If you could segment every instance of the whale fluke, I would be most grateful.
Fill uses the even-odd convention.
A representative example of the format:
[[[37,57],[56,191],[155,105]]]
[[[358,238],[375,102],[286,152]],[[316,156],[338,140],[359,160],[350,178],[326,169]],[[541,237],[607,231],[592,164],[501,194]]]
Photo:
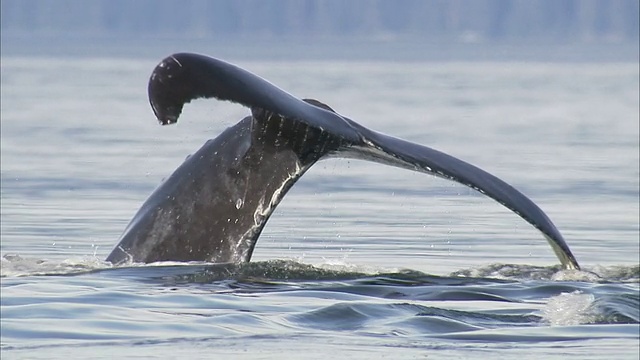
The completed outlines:
[[[159,122],[164,125],[177,123],[184,104],[199,98],[210,98],[237,103],[249,108],[252,114],[207,143],[189,158],[155,190],[131,221],[107,260],[117,264],[122,262],[187,261],[238,262],[249,261],[261,231],[275,208],[290,188],[315,162],[328,157],[346,157],[368,160],[429,174],[457,182],[485,194],[517,214],[540,231],[549,243],[565,269],[579,269],[579,265],[557,228],[542,210],[523,194],[505,182],[481,169],[437,150],[372,131],[337,113],[328,106],[314,99],[300,100],[258,76],[226,62],[199,54],[179,53],[166,58],[153,70],[148,87],[150,105]]]

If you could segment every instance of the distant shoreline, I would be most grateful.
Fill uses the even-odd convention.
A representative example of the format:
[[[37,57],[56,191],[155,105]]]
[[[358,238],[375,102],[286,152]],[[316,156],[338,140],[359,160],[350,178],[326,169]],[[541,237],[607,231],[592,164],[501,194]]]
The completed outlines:
[[[101,37],[81,36],[74,37],[21,35],[2,33],[0,56],[51,56],[55,57],[74,56],[99,57],[145,57],[158,58],[172,52],[185,51],[204,53],[229,59],[294,60],[346,60],[395,61],[430,61],[434,62],[465,61],[582,62],[639,62],[640,50],[638,43],[621,42],[565,43],[534,42],[504,43],[487,42],[437,41],[404,38],[400,39],[323,38],[310,40],[301,38],[278,38],[266,37],[262,39],[243,37],[226,39],[188,38]]]

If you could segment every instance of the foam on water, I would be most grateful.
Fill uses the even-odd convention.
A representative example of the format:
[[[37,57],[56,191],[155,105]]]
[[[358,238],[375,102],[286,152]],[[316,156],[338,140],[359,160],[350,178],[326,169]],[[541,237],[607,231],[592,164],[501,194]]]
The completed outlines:
[[[560,326],[586,324],[594,322],[597,318],[597,314],[594,308],[595,298],[592,294],[585,294],[580,291],[575,291],[571,293],[563,293],[557,296],[550,298],[545,306],[540,312],[543,320],[551,325]]]
[[[415,270],[348,263],[344,260],[327,260],[314,264],[307,264],[293,260],[274,260],[235,264],[219,264],[204,262],[180,262],[166,261],[151,263],[129,263],[117,266],[93,256],[73,257],[61,261],[24,257],[9,253],[0,258],[0,277],[18,277],[48,275],[67,275],[80,274],[103,270],[138,268],[153,272],[153,268],[167,268],[182,267],[188,272],[188,268],[224,267],[238,272],[249,271],[257,276],[283,275],[289,278],[306,274],[333,274],[337,277],[342,277],[346,274],[358,274],[362,276],[372,276],[382,274],[392,274],[423,273]],[[559,265],[545,267],[530,265],[508,264],[491,264],[483,266],[454,271],[449,276],[453,278],[510,280],[547,280],[559,282],[585,282],[589,283],[608,282],[640,283],[640,266],[600,266],[588,267],[583,270],[565,270]],[[229,272],[229,277],[233,278],[233,273]]]
[[[93,256],[88,256],[66,259],[61,261],[24,257],[17,255],[8,254],[0,257],[0,277],[15,277],[45,275],[67,275],[77,273],[82,273],[100,269],[104,269],[113,268],[112,264]]]

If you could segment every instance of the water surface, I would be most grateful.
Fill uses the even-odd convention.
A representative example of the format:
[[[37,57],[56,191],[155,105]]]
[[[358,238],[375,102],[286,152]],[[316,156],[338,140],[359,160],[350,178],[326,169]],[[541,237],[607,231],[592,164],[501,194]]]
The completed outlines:
[[[103,262],[131,217],[153,189],[198,147],[247,114],[247,110],[232,104],[201,100],[187,106],[177,126],[158,127],[146,99],[146,80],[159,59],[2,57],[1,148],[2,357],[21,358],[110,358],[121,355],[161,358],[173,353],[201,359],[223,354],[237,357],[346,358],[502,357],[583,359],[638,358],[639,325],[639,74],[637,64],[459,63],[295,61],[236,61],[299,97],[315,97],[365,126],[445,151],[495,174],[531,197],[555,222],[586,272],[564,272],[544,238],[530,225],[496,203],[460,185],[424,175],[366,162],[335,159],[316,164],[285,197],[263,232],[250,265],[226,265],[165,263],[114,268]]]

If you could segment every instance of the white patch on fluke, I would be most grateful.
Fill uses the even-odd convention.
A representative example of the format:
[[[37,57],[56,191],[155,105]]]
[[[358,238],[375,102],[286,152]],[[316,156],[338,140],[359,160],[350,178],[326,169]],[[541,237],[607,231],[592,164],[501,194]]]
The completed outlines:
[[[244,234],[241,239],[236,245],[234,251],[235,262],[245,261],[248,255],[247,252],[250,247],[248,243],[252,241],[256,233],[261,227],[266,218],[275,208],[283,197],[282,192],[289,183],[291,181],[296,179],[301,174],[303,170],[300,163],[296,161],[295,168],[276,190],[275,190],[267,204],[265,204],[265,198],[260,199],[259,203],[253,215],[254,223]]]

